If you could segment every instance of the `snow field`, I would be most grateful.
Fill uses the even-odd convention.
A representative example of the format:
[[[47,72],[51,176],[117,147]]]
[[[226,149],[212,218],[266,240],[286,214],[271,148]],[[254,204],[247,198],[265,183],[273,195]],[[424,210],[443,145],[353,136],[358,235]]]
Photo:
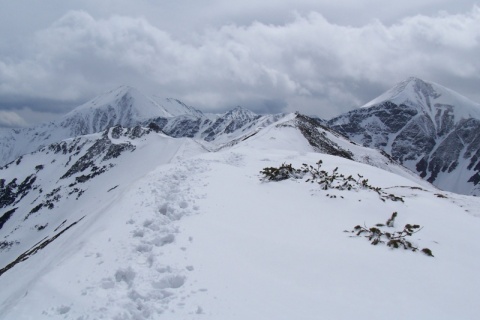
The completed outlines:
[[[336,191],[337,198],[325,197],[333,191],[320,191],[313,185],[298,181],[260,183],[257,173],[259,167],[281,164],[286,158],[299,167],[302,162],[314,163],[321,157],[329,171],[338,166],[341,172],[359,170],[376,186],[419,186],[403,178],[342,159],[323,155],[285,152],[282,156],[268,157],[245,150],[235,150],[235,162],[214,163],[215,176],[209,177],[210,183],[206,189],[207,196],[201,203],[203,214],[184,220],[182,233],[192,234],[194,240],[189,256],[195,268],[194,275],[208,290],[205,301],[200,303],[209,319],[323,319],[381,319],[388,318],[450,319],[455,316],[464,319],[475,319],[479,310],[475,303],[479,282],[475,269],[479,267],[479,259],[470,253],[478,251],[478,241],[472,240],[479,226],[479,220],[448,199],[441,199],[434,196],[435,189],[424,191],[401,187],[389,189],[393,193],[405,196],[405,203],[381,202],[376,193],[370,191],[350,192]],[[418,223],[425,227],[411,238],[415,244],[432,249],[435,258],[404,250],[392,250],[385,246],[371,246],[366,239],[349,237],[343,230],[350,230],[357,224],[372,225],[385,222],[394,210],[399,213],[394,230],[401,229],[407,223]]]
[[[198,213],[199,207],[194,202],[203,195],[190,192],[188,180],[193,177],[189,173],[203,170],[194,162],[181,162],[175,167],[167,166],[149,175],[137,183],[113,206],[104,215],[104,221],[97,221],[102,227],[80,241],[76,252],[59,264],[51,265],[50,269],[31,285],[27,292],[34,292],[23,297],[22,302],[28,304],[30,308],[13,308],[4,316],[5,320],[13,316],[17,319],[28,319],[34,315],[36,319],[65,318],[70,319],[148,319],[178,308],[182,310],[187,297],[194,294],[187,289],[188,275],[194,267],[186,263],[172,262],[163,258],[163,254],[173,254],[179,259],[185,259],[185,247],[168,248],[175,242],[178,231],[177,221],[184,216]],[[198,311],[198,306],[192,306],[188,311],[194,313]]]
[[[143,174],[138,166],[155,167],[151,156],[148,163],[130,162],[137,175],[135,180],[112,191],[114,201],[96,209],[93,203],[87,208],[93,212],[72,231],[67,241],[55,243],[12,270],[8,278],[0,277],[1,286],[22,278],[13,299],[2,298],[1,319],[292,319],[476,319],[480,310],[477,301],[480,291],[479,266],[479,201],[475,198],[440,192],[447,198],[438,198],[438,190],[379,169],[340,158],[311,152],[308,145],[300,135],[273,127],[229,150],[196,155],[184,144],[171,145],[168,152],[158,152],[159,165]],[[321,167],[330,172],[335,168],[345,175],[361,173],[372,184],[404,198],[405,202],[381,201],[377,193],[369,190],[349,191],[319,190],[318,185],[298,180],[262,183],[259,171],[265,167],[289,163],[298,168],[303,163],[314,164],[321,159],[325,162]],[[372,246],[365,238],[352,238],[346,231],[359,224],[369,227],[386,221],[394,211],[398,212],[394,230],[401,230],[406,223],[418,223],[424,228],[410,239],[421,248],[428,247],[433,251],[434,259],[417,252],[390,249],[384,245]],[[41,272],[32,271],[40,259],[45,259]],[[129,168],[123,167],[127,176]]]

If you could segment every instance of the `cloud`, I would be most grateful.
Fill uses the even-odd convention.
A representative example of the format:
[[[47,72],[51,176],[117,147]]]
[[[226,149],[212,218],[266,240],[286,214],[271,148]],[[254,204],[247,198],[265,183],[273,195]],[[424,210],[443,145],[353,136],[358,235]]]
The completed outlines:
[[[21,117],[16,113],[11,111],[4,111],[0,110],[0,128],[14,128],[27,126],[27,122]]]
[[[47,28],[37,33],[31,45],[26,45],[20,58],[8,58],[0,54],[0,98],[13,95],[33,99],[55,99],[59,101],[79,101],[121,84],[131,85],[150,93],[179,98],[190,104],[208,110],[217,111],[240,104],[260,112],[301,111],[328,117],[361,105],[396,83],[412,75],[440,83],[462,92],[456,85],[467,82],[476,84],[465,87],[472,97],[480,99],[475,90],[480,84],[480,8],[476,7],[462,14],[417,15],[405,18],[389,26],[377,20],[358,26],[340,25],[331,22],[318,12],[295,15],[289,22],[275,25],[257,22],[242,26],[233,24],[201,30],[189,41],[179,39],[153,25],[147,19],[114,15],[103,19],[97,19],[85,11],[71,11]],[[40,104],[37,111],[43,110]]]

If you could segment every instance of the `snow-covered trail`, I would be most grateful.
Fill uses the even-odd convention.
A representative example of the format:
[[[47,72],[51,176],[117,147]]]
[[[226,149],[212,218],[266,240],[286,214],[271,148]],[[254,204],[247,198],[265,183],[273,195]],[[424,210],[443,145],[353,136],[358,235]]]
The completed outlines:
[[[435,195],[436,190],[426,191],[408,188],[419,186],[407,180],[379,170],[369,170],[367,166],[324,155],[286,152],[281,156],[269,157],[243,150],[224,153],[222,161],[211,159],[211,171],[205,171],[205,197],[199,201],[202,214],[183,220],[179,234],[193,240],[187,247],[189,263],[195,268],[190,274],[205,291],[191,299],[209,319],[404,319],[408,318],[429,319],[476,319],[480,310],[476,301],[480,293],[480,280],[476,274],[480,264],[480,259],[472,252],[479,252],[478,235],[480,220],[450,199],[455,194],[449,194],[446,200]],[[304,162],[315,163],[320,156],[331,171],[336,165],[343,170],[363,172],[375,186],[392,187],[389,191],[405,197],[405,203],[381,202],[375,192],[365,191],[360,192],[320,191],[316,186],[297,181],[261,183],[258,178],[258,169],[287,160],[298,165]],[[395,210],[399,215],[395,229],[400,229],[407,223],[418,223],[425,228],[413,237],[416,244],[433,250],[435,258],[403,250],[391,250],[384,246],[372,246],[364,239],[350,237],[344,230],[351,230],[357,223],[372,226],[377,223],[384,223]],[[338,197],[325,196],[333,193]],[[168,319],[177,319],[173,314]]]
[[[0,278],[0,286],[9,288],[7,296],[1,295],[0,319],[40,319],[42,314],[47,318],[51,316],[68,314],[74,300],[80,315],[96,314],[93,319],[99,318],[100,311],[91,307],[111,303],[118,297],[100,299],[105,293],[100,292],[88,293],[94,289],[108,287],[109,276],[122,282],[131,269],[120,267],[128,264],[135,254],[139,254],[138,259],[152,262],[156,254],[150,253],[156,248],[174,241],[175,227],[169,226],[169,222],[177,220],[188,211],[196,210],[194,206],[187,208],[192,202],[186,202],[181,184],[189,167],[182,164],[183,159],[204,151],[192,141],[188,139],[175,139],[158,136],[157,143],[151,142],[138,144],[136,153],[127,155],[121,165],[108,173],[87,191],[93,195],[88,203],[80,203],[75,207],[69,208],[69,221],[75,217],[85,217],[82,221],[28,260],[20,263]],[[143,236],[149,232],[154,233],[148,241]]]
[[[159,166],[131,184],[86,233],[66,244],[71,251],[67,257],[49,264],[47,271],[29,284],[22,295],[0,313],[0,319],[319,319],[453,319],[476,319],[480,310],[476,301],[480,293],[480,280],[477,275],[480,259],[474,253],[480,250],[479,199],[443,193],[447,198],[436,197],[437,190],[424,188],[405,178],[362,164],[336,157],[309,152],[293,140],[294,148],[256,149],[254,140],[248,147],[240,146],[222,152],[193,155],[180,147],[171,162]],[[324,162],[323,168],[329,172],[338,166],[340,172],[354,175],[360,172],[373,184],[405,198],[405,202],[381,201],[377,193],[367,190],[353,191],[319,190],[317,185],[297,180],[264,183],[259,180],[260,169],[286,162],[298,167],[303,163],[315,164],[321,158]],[[369,226],[386,221],[394,211],[399,212],[394,229],[400,229],[407,223],[417,223],[425,227],[411,239],[418,245],[433,250],[434,258],[418,253],[371,245],[364,238],[353,238],[346,232],[358,224]],[[32,261],[25,261],[23,272],[33,267]],[[48,254],[61,246],[53,243]]]

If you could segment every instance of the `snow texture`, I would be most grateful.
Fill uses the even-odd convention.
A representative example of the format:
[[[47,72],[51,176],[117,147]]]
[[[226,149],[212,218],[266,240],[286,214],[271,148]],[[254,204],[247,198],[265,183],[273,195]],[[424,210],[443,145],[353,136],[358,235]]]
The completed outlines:
[[[71,221],[83,215],[84,219],[46,247],[0,276],[0,287],[9,289],[0,291],[0,319],[350,319],[403,319],[412,317],[422,319],[475,319],[480,311],[477,301],[480,291],[480,281],[477,276],[480,260],[474,253],[479,251],[480,205],[478,198],[443,192],[408,175],[402,176],[342,157],[318,153],[297,127],[290,125],[297,119],[293,115],[282,124],[272,124],[245,140],[216,152],[208,152],[191,139],[174,139],[150,130],[139,137],[131,138],[131,129],[122,129],[118,135],[109,130],[106,136],[113,143],[130,143],[136,147],[108,160],[115,166],[85,182],[85,193],[77,200],[67,200],[68,185],[58,191],[62,196],[51,211],[40,211],[23,222],[17,210],[0,231],[2,236],[23,242],[41,232],[40,238],[53,234],[64,219]],[[323,159],[323,168],[331,173],[335,168],[344,175],[363,175],[370,184],[402,197],[404,201],[381,201],[377,193],[366,188],[352,191],[324,190],[299,178],[277,182],[261,182],[261,168],[289,163],[298,168],[303,163],[313,164]],[[433,250],[434,258],[418,253],[371,245],[365,239],[352,237],[344,232],[359,224],[369,226],[386,221],[394,211],[399,213],[395,224],[417,223],[424,228],[411,239],[415,244]],[[54,173],[69,160],[68,148],[66,153],[48,154],[40,152],[24,157],[18,166],[34,168],[39,162],[45,165],[37,174],[45,193],[56,186],[63,171]],[[82,157],[104,134],[82,137],[76,143],[85,147],[71,162]],[[29,204],[36,192],[30,191],[17,205]],[[103,162],[104,150],[92,159],[97,167]],[[34,224],[46,224],[45,230],[35,231]],[[70,183],[83,172],[78,172],[66,178]],[[1,252],[3,261],[8,262],[13,256]],[[14,246],[7,253],[23,251]],[[25,170],[8,170],[12,175]]]
[[[457,192],[475,193],[480,179],[477,107],[443,88],[412,78],[365,107],[328,122],[300,115],[258,115],[240,106],[221,115],[207,115],[175,99],[149,98],[130,87],[121,87],[81,106],[60,121],[28,129],[2,131],[0,140],[1,160],[8,162],[0,170],[0,319],[116,319],[408,319],[477,319],[479,314],[480,270],[480,198],[439,190],[427,181]],[[421,226],[409,239],[415,247],[430,249],[435,257],[371,242],[350,232],[356,226],[400,231],[408,224]],[[305,164],[314,166],[321,159],[321,170],[356,181],[351,189],[333,181],[307,181],[307,173],[277,182],[267,182],[259,171],[285,164],[298,169]],[[386,222],[397,211],[395,222]],[[419,172],[425,180],[411,171]]]

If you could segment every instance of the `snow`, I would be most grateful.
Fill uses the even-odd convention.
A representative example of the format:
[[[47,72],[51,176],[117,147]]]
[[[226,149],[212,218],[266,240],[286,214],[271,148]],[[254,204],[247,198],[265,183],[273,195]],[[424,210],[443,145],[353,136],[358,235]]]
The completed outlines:
[[[193,117],[216,118],[212,115],[205,115],[201,112],[175,99],[161,99],[155,96],[151,98],[145,95],[138,90],[128,86],[121,86],[113,90],[104,93],[81,105],[59,119],[52,122],[38,125],[30,128],[12,129],[6,129],[0,130],[0,167],[20,156],[37,150],[44,146],[69,138],[100,132],[115,125],[120,125],[126,127],[132,127],[148,120],[161,117],[170,118],[180,115]]]
[[[205,116],[202,112],[190,106],[188,106],[180,100],[172,98],[164,98],[157,96],[153,96],[152,99],[160,106],[165,110],[165,116],[170,117],[174,117],[179,116],[188,115],[196,117],[200,117]]]
[[[210,153],[192,140],[170,138],[160,135],[149,136],[136,144],[137,150],[118,159],[117,165],[98,179],[81,201],[71,203],[69,223],[85,214],[86,218],[45,248],[0,276],[0,298],[0,319],[307,319],[477,319],[480,308],[477,300],[480,295],[479,258],[480,203],[477,198],[441,192],[430,186],[368,165],[314,152],[298,131],[293,128],[273,125],[233,147]],[[330,172],[336,167],[346,175],[361,173],[373,185],[403,197],[405,202],[381,201],[377,193],[366,189],[356,191],[320,190],[317,185],[298,180],[262,183],[259,172],[264,167],[290,163],[295,167],[316,162],[323,159],[323,168]],[[345,231],[359,224],[369,226],[385,222],[394,211],[398,212],[395,229],[400,229],[407,223],[420,224],[424,228],[411,238],[417,246],[431,248],[435,257],[429,257],[418,252],[390,249],[383,245],[373,246],[364,238],[353,238]],[[119,183],[119,188],[105,192]]]
[[[440,108],[443,106],[454,106],[453,113],[456,123],[462,119],[475,118],[480,120],[480,104],[472,101],[456,92],[441,85],[431,82],[426,82],[420,79],[414,77],[410,77],[397,85],[378,97],[365,104],[362,108],[367,108],[378,105],[387,101],[397,104],[406,104],[415,107],[422,113],[429,110],[431,119],[435,119],[435,114],[438,112],[431,107]]]
[[[131,105],[133,108],[135,118],[129,118],[128,121],[137,121],[149,119],[155,117],[164,116],[166,117],[171,116],[167,111],[152,100],[133,87],[127,86],[119,86],[118,88],[104,93],[83,104],[76,108],[71,112],[64,116],[64,119],[73,118],[81,114],[85,117],[91,116],[93,110],[105,109],[109,107],[115,107],[115,114],[121,114],[129,110],[119,105],[119,101],[125,96],[132,100]]]
[[[381,149],[389,154],[407,168],[417,173],[443,190],[479,196],[479,187],[475,185],[476,181],[476,174],[475,165],[478,159],[475,155],[478,148],[477,135],[480,118],[480,105],[440,85],[412,77],[398,84],[379,97],[371,101],[359,109],[333,119],[329,122],[334,129],[344,133],[352,139],[367,146]]]
[[[162,98],[158,96],[149,97],[144,95],[136,89],[128,86],[121,86],[115,89],[100,95],[73,110],[58,120],[29,128],[5,130],[0,130],[0,167],[23,155],[37,150],[44,146],[69,138],[100,132],[114,126],[133,127],[137,125],[144,125],[150,121],[167,121],[164,130],[173,136],[194,136],[198,139],[217,140],[217,147],[223,144],[228,144],[249,134],[255,133],[260,126],[266,126],[285,115],[266,115],[260,116],[244,108],[239,107],[220,115],[204,113],[173,98]]]

